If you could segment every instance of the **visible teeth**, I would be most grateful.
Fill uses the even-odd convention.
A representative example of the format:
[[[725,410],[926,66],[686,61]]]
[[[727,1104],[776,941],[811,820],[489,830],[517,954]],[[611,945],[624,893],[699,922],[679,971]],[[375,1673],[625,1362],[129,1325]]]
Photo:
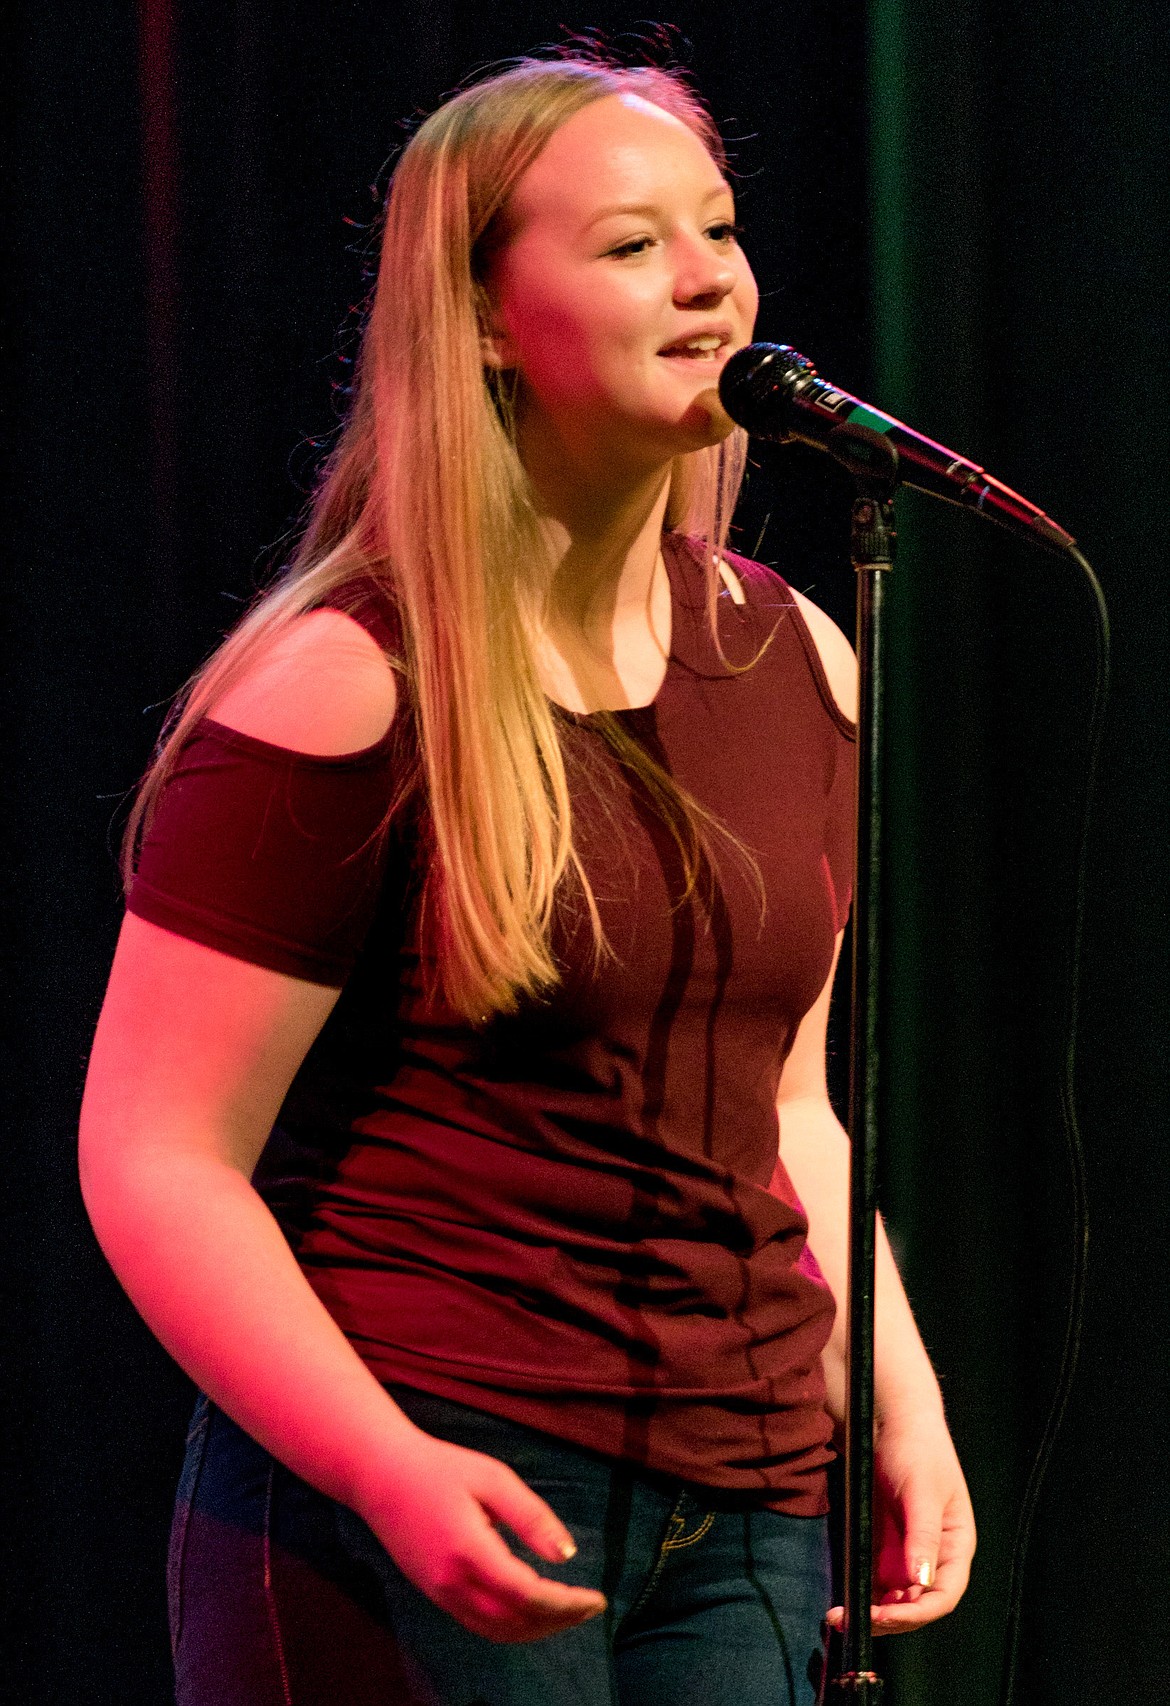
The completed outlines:
[[[703,358],[709,358],[722,348],[724,340],[717,334],[700,334],[689,340],[670,346],[661,353],[667,355],[690,354]]]

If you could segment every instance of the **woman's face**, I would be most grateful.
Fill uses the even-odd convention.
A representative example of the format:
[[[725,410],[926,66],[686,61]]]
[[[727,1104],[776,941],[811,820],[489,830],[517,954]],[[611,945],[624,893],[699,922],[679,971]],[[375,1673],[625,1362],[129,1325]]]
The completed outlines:
[[[697,136],[680,120],[636,96],[622,94],[600,98],[565,122],[522,177],[507,208],[509,234],[488,280],[497,334],[485,344],[485,360],[519,370],[522,441],[546,434],[576,459],[620,459],[629,469],[656,469],[680,453],[716,443],[733,428],[718,401],[717,378],[729,354],[750,341],[758,303],[758,289],[735,234],[732,189]],[[685,341],[702,340],[687,352]]]

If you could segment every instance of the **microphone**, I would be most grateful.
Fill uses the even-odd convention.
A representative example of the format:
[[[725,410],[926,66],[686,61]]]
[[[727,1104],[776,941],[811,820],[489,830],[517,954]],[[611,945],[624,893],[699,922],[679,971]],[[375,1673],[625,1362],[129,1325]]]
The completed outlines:
[[[994,478],[977,465],[819,377],[814,364],[790,346],[759,342],[738,350],[724,365],[719,382],[720,399],[729,417],[753,435],[783,443],[797,441],[845,459],[851,444],[875,432],[896,449],[900,481],[931,495],[972,510],[1033,541],[1061,550],[1073,549],[1076,540],[1037,507]]]

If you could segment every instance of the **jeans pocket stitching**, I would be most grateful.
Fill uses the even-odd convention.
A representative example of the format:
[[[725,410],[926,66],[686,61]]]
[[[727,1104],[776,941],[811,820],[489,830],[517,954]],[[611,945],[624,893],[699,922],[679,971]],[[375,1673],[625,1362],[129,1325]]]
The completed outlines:
[[[205,1411],[202,1416],[193,1421],[185,1438],[185,1444],[188,1448],[192,1446],[196,1440],[207,1428],[209,1419],[208,1415]]]
[[[653,1569],[646,1583],[626,1614],[626,1620],[631,1619],[643,1609],[651,1597],[658,1583],[665,1565],[667,1555],[664,1548],[660,1550]]]
[[[205,1393],[199,1392],[192,1413],[186,1436],[186,1443],[189,1447],[208,1422],[211,1412],[210,1400]]]
[[[715,1512],[708,1512],[694,1531],[689,1534],[680,1534],[672,1536],[663,1542],[663,1552],[671,1552],[688,1547],[700,1541],[709,1531],[715,1519]]]
[[[272,1574],[271,1530],[272,1505],[276,1466],[273,1462],[269,1468],[266,1487],[263,1530],[263,1581],[266,1606],[283,1692],[285,1706],[292,1706],[291,1686],[276,1602]]]
[[[168,1618],[173,1663],[177,1661],[182,1628],[184,1566],[192,1512],[197,1494],[208,1442],[210,1413],[206,1399],[202,1399],[202,1413],[196,1413],[186,1439],[185,1458],[177,1490],[167,1557]]]
[[[681,1517],[680,1507],[687,1495],[681,1492],[668,1519],[667,1534],[660,1543],[657,1558],[648,1579],[625,1615],[626,1619],[631,1619],[643,1609],[652,1596],[662,1574],[667,1560],[670,1537],[678,1532],[678,1525],[685,1520]]]

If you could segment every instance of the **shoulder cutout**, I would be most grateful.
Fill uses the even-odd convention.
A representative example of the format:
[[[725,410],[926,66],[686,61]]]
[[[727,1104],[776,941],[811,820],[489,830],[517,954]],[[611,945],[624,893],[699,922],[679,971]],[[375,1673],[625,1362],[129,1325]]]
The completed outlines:
[[[857,661],[852,644],[834,621],[805,595],[789,587],[816,645],[827,680],[839,709],[851,721],[856,722],[858,709]]]
[[[398,704],[396,674],[372,635],[353,618],[333,609],[318,609],[299,616],[253,661],[246,674],[213,703],[207,714],[216,721],[268,743],[319,756],[338,756],[363,750],[379,742],[389,730]]]
[[[734,604],[742,606],[746,603],[746,597],[740,580],[725,560],[721,557],[718,564],[718,570],[721,578]]]

